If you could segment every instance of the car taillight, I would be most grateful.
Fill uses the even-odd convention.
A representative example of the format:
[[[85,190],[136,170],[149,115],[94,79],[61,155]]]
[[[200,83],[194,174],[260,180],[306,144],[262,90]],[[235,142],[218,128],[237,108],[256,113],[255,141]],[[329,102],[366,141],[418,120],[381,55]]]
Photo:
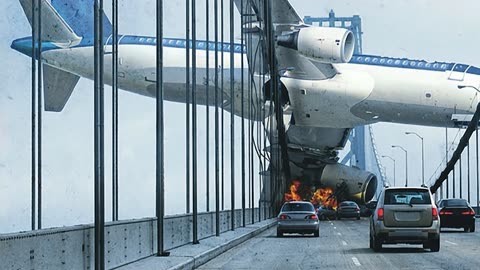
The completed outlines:
[[[317,215],[311,215],[310,214],[309,219],[313,220],[317,220],[318,219]]]
[[[379,220],[383,221],[384,219],[384,210],[383,208],[379,208],[377,211],[377,215],[378,219]]]
[[[475,215],[475,212],[473,210],[469,210],[468,211],[464,211],[463,210],[462,215]]]
[[[453,212],[451,211],[442,210],[441,212],[440,210],[440,215],[453,215]]]
[[[279,219],[281,220],[285,220],[289,217],[287,215],[283,214],[279,216]]]
[[[432,216],[433,220],[438,220],[438,209],[434,207],[433,209],[432,207]]]

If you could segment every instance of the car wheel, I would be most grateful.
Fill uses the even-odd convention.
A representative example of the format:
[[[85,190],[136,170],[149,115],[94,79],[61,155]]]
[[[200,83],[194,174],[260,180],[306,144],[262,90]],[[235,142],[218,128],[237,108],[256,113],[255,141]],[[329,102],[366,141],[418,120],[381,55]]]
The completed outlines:
[[[440,238],[435,239],[431,240],[429,244],[429,249],[430,247],[431,252],[438,252],[440,249]]]
[[[464,232],[468,232],[469,231],[469,227],[464,227]]]
[[[357,220],[360,220],[360,216],[359,217],[358,215]]]
[[[373,239],[373,249],[375,252],[379,252],[382,248],[382,244],[381,240],[374,236]]]
[[[319,237],[319,232],[317,229],[314,233],[314,237]]]
[[[281,231],[277,230],[277,237],[283,237],[283,233]]]
[[[475,232],[475,223],[473,223],[470,228],[470,232]]]
[[[341,220],[341,217],[339,216],[337,216],[337,220]]]
[[[370,232],[369,241],[369,248],[372,249],[373,249],[373,245],[374,247],[373,243],[373,239],[371,234]]]

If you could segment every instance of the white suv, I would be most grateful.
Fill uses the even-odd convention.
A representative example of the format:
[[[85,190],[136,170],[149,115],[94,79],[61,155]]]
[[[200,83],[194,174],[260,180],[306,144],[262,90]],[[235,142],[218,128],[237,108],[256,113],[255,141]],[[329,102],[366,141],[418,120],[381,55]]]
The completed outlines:
[[[399,243],[416,244],[423,244],[423,248],[427,248],[434,252],[438,252],[440,248],[440,222],[437,208],[428,187],[408,187],[396,188],[385,188],[381,193],[377,202],[370,202],[367,207],[375,210],[370,219],[370,246],[374,251],[378,251],[382,248],[382,244],[395,244]]]

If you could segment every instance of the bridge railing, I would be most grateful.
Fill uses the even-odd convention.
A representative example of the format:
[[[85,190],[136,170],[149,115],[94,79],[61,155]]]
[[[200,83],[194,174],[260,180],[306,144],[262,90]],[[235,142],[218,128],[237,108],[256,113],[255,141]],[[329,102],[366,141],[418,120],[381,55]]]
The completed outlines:
[[[94,226],[90,224],[56,228],[10,234],[0,235],[0,269],[94,269]],[[106,224],[105,231],[106,268],[111,269],[154,255],[157,249],[156,236],[156,218],[145,218],[141,219],[112,222]],[[165,237],[164,241],[166,250],[172,249],[192,242],[192,214],[168,216],[165,219]],[[206,213],[199,213],[198,220],[199,224],[198,229],[199,239],[204,239],[215,235],[215,211]],[[230,210],[220,212],[220,220],[221,232],[227,232],[230,228],[231,213]],[[242,209],[235,210],[235,225],[238,229],[242,225]],[[269,209],[254,208],[255,223],[259,221],[259,214],[263,216],[266,210],[269,217]],[[246,224],[252,224],[252,209],[246,209]]]

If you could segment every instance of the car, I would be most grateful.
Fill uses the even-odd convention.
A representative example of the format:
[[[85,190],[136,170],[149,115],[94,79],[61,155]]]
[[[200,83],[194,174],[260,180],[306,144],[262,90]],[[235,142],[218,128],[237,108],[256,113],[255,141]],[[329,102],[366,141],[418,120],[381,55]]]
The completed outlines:
[[[371,202],[367,204],[367,208],[376,209],[370,218],[370,248],[377,252],[381,250],[383,244],[396,244],[400,243],[413,244],[423,244],[423,248],[436,252],[440,251],[440,219],[438,210],[435,204],[430,191],[427,187],[395,187],[393,188],[385,188],[380,194],[377,202]]]
[[[372,214],[372,210],[368,208],[364,205],[360,205],[360,216],[363,217],[370,217]]]
[[[360,218],[360,209],[357,203],[356,203],[352,201],[342,201],[338,206],[336,216],[339,221],[342,218],[356,218],[358,221]]]
[[[442,199],[437,203],[439,211],[440,219],[440,224],[441,228],[463,228],[465,232],[475,232],[475,212],[465,199]]]
[[[321,220],[327,220],[335,219],[336,217],[336,211],[330,206],[319,206],[317,210],[317,215],[320,221]]]
[[[319,237],[319,221],[316,213],[313,204],[309,202],[299,201],[293,201],[289,202],[285,202],[283,205],[277,218],[277,237],[282,237],[286,233],[291,233],[312,234],[316,237]]]

